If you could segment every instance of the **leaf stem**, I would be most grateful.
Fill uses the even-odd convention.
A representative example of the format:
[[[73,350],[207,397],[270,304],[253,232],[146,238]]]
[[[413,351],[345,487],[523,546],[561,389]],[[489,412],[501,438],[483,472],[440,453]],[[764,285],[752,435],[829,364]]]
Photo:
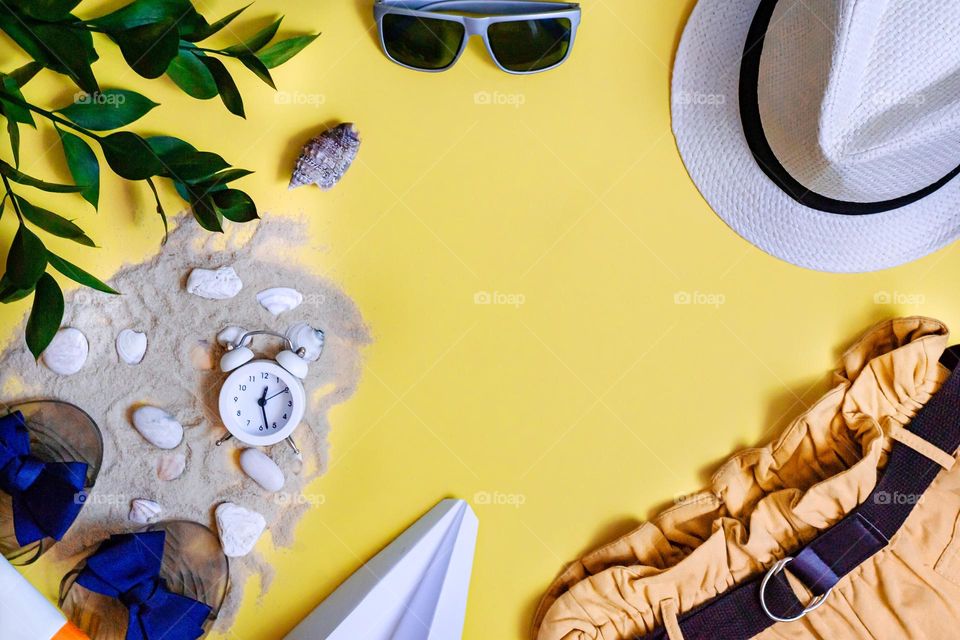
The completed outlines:
[[[9,198],[12,203],[15,212],[21,225],[23,224],[23,217],[18,203],[7,176],[1,176],[6,192],[4,199]]]
[[[11,102],[45,117],[52,121],[72,129],[98,141],[103,138],[99,135],[51,112],[36,106],[28,102],[6,92],[0,91],[5,101]]]
[[[187,46],[181,45],[180,48],[181,50],[190,51],[197,51],[205,53],[212,54],[220,55],[226,57],[237,57],[231,53],[224,50],[219,50],[200,47],[191,44],[191,46]]]

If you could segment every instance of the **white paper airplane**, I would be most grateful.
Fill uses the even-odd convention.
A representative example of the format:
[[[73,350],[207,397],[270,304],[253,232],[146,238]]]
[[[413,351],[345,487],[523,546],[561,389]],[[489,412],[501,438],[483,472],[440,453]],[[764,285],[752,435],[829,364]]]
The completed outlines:
[[[445,499],[437,505],[349,578],[287,636],[285,640],[456,640],[461,638],[479,521],[467,503],[461,500]]]

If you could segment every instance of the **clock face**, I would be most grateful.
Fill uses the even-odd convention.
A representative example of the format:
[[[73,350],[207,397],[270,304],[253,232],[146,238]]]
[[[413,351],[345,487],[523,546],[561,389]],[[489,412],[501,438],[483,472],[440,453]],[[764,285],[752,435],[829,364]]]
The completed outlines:
[[[234,371],[226,380],[221,388],[219,406],[221,418],[230,432],[243,442],[260,446],[273,444],[289,436],[302,419],[305,408],[305,395],[301,381],[271,360],[255,360]]]

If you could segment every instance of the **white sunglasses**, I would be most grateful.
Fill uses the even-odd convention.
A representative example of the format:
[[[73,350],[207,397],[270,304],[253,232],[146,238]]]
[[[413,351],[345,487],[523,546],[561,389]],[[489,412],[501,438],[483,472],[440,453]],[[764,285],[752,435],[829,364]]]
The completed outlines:
[[[374,14],[380,35],[381,46],[389,59],[402,66],[419,71],[436,72],[447,70],[455,64],[464,50],[470,37],[476,35],[482,38],[490,55],[500,69],[513,74],[532,74],[555,68],[569,57],[580,20],[579,4],[555,2],[539,2],[516,0],[378,0],[374,6]]]

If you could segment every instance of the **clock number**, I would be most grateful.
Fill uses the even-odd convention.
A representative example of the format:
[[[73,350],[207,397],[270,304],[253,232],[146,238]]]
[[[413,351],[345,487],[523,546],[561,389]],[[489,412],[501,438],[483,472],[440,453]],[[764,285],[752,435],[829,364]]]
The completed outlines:
[[[253,375],[249,375],[248,378],[249,382],[254,382],[255,380],[255,376]]]
[[[251,421],[251,420],[247,419],[249,420],[246,420],[246,425],[249,426]]]
[[[287,405],[288,407],[292,407],[293,404],[292,401],[288,401]]]
[[[237,412],[237,416],[239,417],[241,416],[241,412],[239,409]]]
[[[238,402],[238,398],[236,395],[234,398],[234,402]]]
[[[262,379],[268,379],[269,375],[268,373],[264,372],[262,372],[261,375]]]
[[[288,419],[288,418],[287,414],[283,414],[283,419]]]
[[[272,426],[275,430],[277,428],[277,424],[278,423],[274,422],[273,421]]]
[[[240,391],[245,391],[247,390],[247,386],[243,384],[242,383],[239,387]]]

